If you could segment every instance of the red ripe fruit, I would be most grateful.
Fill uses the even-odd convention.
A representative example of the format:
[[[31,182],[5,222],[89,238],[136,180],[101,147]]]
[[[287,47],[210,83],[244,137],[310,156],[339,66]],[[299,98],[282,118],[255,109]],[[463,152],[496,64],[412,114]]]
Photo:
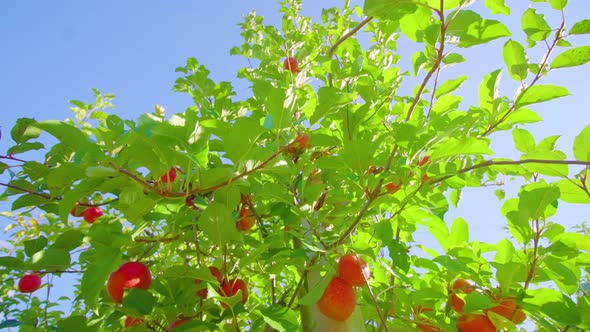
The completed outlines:
[[[85,211],[85,208],[77,205],[75,205],[72,209],[70,214],[75,217],[81,217]]]
[[[242,297],[241,303],[244,304],[247,302],[248,296],[248,288],[245,282],[238,278],[237,279],[225,280],[221,283],[220,295],[227,297],[231,297],[238,293],[238,291],[241,291]],[[222,306],[225,308],[228,308],[228,305],[222,302]]]
[[[117,270],[111,274],[107,282],[107,292],[114,302],[118,303],[122,303],[123,294],[125,289],[133,288],[148,289],[151,283],[151,275],[149,269],[144,264],[137,262],[128,262],[121,265],[118,270]]]
[[[97,219],[103,215],[103,210],[99,207],[88,207],[82,214],[82,215],[85,221],[91,224],[95,222]]]
[[[254,215],[252,211],[246,207],[243,207],[239,212],[239,219],[237,223],[236,222],[236,227],[241,231],[247,231],[251,229],[254,225],[256,220]]]
[[[395,194],[400,189],[402,184],[401,183],[397,183],[389,182],[391,183],[387,183],[385,186],[386,189],[389,194]]]
[[[31,293],[35,291],[40,288],[42,282],[40,276],[36,274],[27,274],[23,276],[22,276],[20,280],[19,279],[18,287],[19,291],[23,293]]]
[[[186,318],[185,319],[181,319],[177,320],[168,326],[167,331],[171,331],[176,327],[190,321],[190,319]]]
[[[414,315],[417,320],[422,322],[424,323],[417,323],[417,327],[423,332],[439,332],[443,330],[435,326],[429,324],[425,324],[424,322],[428,322],[430,320],[423,318],[425,317],[419,317],[421,313],[431,312],[434,310],[431,308],[427,307],[423,307],[419,304],[414,310]]]
[[[453,310],[458,313],[462,313],[465,302],[458,296],[455,294],[467,294],[472,293],[475,289],[475,285],[469,281],[464,279],[456,279],[453,283],[450,290],[450,297],[451,305]]]
[[[346,254],[339,259],[338,266],[339,276],[353,286],[362,286],[366,284],[366,279],[370,278],[370,270],[365,261],[361,258],[355,254]]]
[[[489,319],[486,315],[480,314],[467,314],[459,317],[457,321],[457,328],[458,332],[496,332],[497,330],[493,323]]]
[[[417,164],[418,167],[421,167],[431,162],[428,155],[426,155],[419,159],[419,160]]]
[[[356,294],[351,284],[341,277],[335,276],[331,280],[317,304],[320,311],[329,318],[338,321],[345,321],[351,316],[356,306]]]
[[[185,198],[185,205],[190,208],[194,210],[199,210],[199,208],[195,205],[194,201],[195,197],[195,195],[190,195]]]
[[[498,306],[489,309],[489,310],[510,320],[516,324],[521,324],[526,318],[526,314],[521,310],[517,308],[516,298],[512,297],[507,297],[509,298],[502,299]]]
[[[291,57],[289,57],[284,60],[283,67],[286,70],[292,72],[290,73],[295,73],[300,72],[300,70],[298,66],[298,62],[295,58]]]
[[[144,323],[144,320],[140,318],[130,317],[132,316],[127,316],[125,320],[124,327],[127,328],[128,328],[135,325],[140,325]]]
[[[171,183],[175,181],[177,175],[177,171],[175,167],[172,167],[167,173],[162,176],[161,175],[160,181],[163,183]]]
[[[210,272],[218,281],[221,285],[222,280],[222,276],[220,271],[217,267],[210,266],[209,269]],[[196,295],[204,299],[206,299],[208,295],[208,291],[206,287],[196,291]],[[202,280],[196,279],[194,280],[195,284],[200,284]]]

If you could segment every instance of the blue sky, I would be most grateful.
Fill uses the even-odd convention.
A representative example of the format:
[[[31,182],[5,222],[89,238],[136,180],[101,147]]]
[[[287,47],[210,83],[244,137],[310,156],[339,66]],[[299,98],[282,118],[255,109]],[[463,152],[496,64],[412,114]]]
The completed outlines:
[[[242,43],[237,24],[252,8],[265,17],[267,23],[280,24],[277,1],[264,0],[244,1],[116,1],[84,2],[69,0],[58,2],[0,1],[0,40],[2,44],[0,55],[0,124],[3,134],[0,144],[0,154],[8,149],[9,131],[17,117],[32,117],[40,120],[70,118],[68,99],[92,101],[92,88],[116,94],[114,113],[124,118],[135,118],[144,112],[152,112],[155,103],[164,105],[168,114],[182,111],[192,103],[189,96],[172,92],[173,83],[178,76],[173,69],[183,65],[188,57],[195,57],[210,69],[212,78],[239,83],[239,95],[248,95],[247,86],[235,80],[237,69],[248,64],[244,58],[229,55],[229,48]],[[540,83],[567,85],[572,96],[533,107],[547,121],[529,127],[537,139],[556,134],[564,135],[557,146],[570,156],[573,139],[590,121],[590,109],[588,105],[590,66],[558,70]],[[450,212],[448,221],[459,215],[470,221],[472,238],[494,243],[508,234],[502,228],[505,222],[499,211],[501,204],[492,193],[495,188],[480,188],[466,191],[460,209]],[[451,68],[445,75],[451,77],[466,74],[470,80],[461,90],[467,101],[476,101],[479,82],[485,74],[503,66],[501,52],[504,39],[487,46],[461,50],[468,60],[468,64]],[[568,227],[589,219],[590,207],[563,204],[553,221],[562,223]],[[578,20],[590,17],[590,2],[586,0],[571,0],[566,15],[568,27]],[[519,158],[508,133],[492,136],[498,156]],[[505,19],[516,32],[513,38],[524,43],[524,34],[518,30],[521,15],[529,1],[506,1],[517,5],[512,17]],[[303,13],[318,16],[321,7],[337,5],[342,1],[308,0]],[[401,39],[399,51],[404,58],[401,63],[408,71],[411,52],[418,48]],[[502,91],[512,97],[515,86],[504,72]],[[574,45],[590,44],[590,36],[572,38]],[[550,23],[555,24],[558,17],[554,11],[548,10]],[[417,236],[424,241],[432,240],[421,230]],[[514,185],[508,185],[509,197],[519,188]],[[533,52],[531,60],[538,61],[541,53]],[[483,0],[479,0],[474,8],[483,8]],[[7,175],[1,175],[0,182],[7,182]],[[483,9],[483,16],[490,17],[489,11]],[[0,219],[0,229],[8,222]],[[539,3],[535,8],[547,8]],[[413,85],[409,85],[405,91],[411,91]],[[1,211],[7,204],[0,204]]]

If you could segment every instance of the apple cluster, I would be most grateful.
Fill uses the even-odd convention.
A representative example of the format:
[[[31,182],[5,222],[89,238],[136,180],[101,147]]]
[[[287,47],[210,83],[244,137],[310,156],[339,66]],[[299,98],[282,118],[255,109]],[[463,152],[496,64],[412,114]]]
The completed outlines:
[[[91,224],[95,222],[96,220],[102,216],[103,216],[103,211],[100,207],[96,206],[87,207],[82,209],[82,207],[78,205],[75,205],[71,211],[70,214],[75,217],[83,217],[84,221]]]
[[[463,309],[465,304],[463,297],[476,291],[482,291],[473,282],[463,279],[456,279],[449,288],[449,302],[453,311],[460,315],[456,324],[458,332],[465,332],[479,331],[484,332],[496,332],[497,328],[489,317],[492,315],[499,315],[517,325],[523,323],[527,316],[518,306],[516,298],[512,296],[505,297],[497,296],[491,296],[496,306],[483,310],[483,312],[465,313]],[[429,324],[422,319],[417,325],[420,330],[429,332],[442,331],[442,329]],[[423,308],[419,306],[415,309],[415,317],[422,313],[432,311],[432,308]]]
[[[370,275],[370,271],[365,261],[355,254],[346,254],[339,259],[338,266],[338,275],[333,277],[330,281],[322,296],[317,304],[320,312],[329,318],[338,321],[345,321],[351,316],[356,306],[356,294],[353,287],[359,287],[365,285]]]

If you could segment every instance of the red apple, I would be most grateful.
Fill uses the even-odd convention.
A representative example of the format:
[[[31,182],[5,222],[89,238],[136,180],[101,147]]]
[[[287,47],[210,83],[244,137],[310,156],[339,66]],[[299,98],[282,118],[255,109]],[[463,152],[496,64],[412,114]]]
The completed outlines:
[[[85,221],[91,224],[95,222],[97,219],[103,215],[103,210],[99,207],[88,207],[82,214]]]
[[[211,266],[210,265],[209,270],[212,275],[216,277],[216,278],[221,285],[222,282],[222,275],[219,269],[215,267]],[[208,295],[208,291],[206,287],[196,291],[196,295],[204,299],[206,299]],[[202,280],[196,279],[194,280],[195,284],[200,284]]]
[[[345,321],[351,316],[356,306],[356,294],[351,284],[341,277],[335,276],[331,280],[317,304],[320,311],[329,318],[338,321]]]
[[[75,217],[81,217],[83,214],[86,208],[84,207],[82,207],[76,204],[72,209],[70,214]]]
[[[242,297],[241,303],[244,304],[247,302],[248,296],[248,288],[246,284],[242,279],[236,278],[237,279],[225,280],[221,283],[220,294],[225,297],[231,297],[238,293],[238,291],[241,291]],[[222,305],[224,308],[228,308],[227,304],[222,302]]]
[[[395,194],[401,188],[402,184],[400,183],[398,183],[390,182],[385,185],[385,188],[389,194]]]
[[[171,183],[175,181],[177,175],[177,171],[175,167],[172,167],[167,173],[161,176],[160,181],[163,183]]]
[[[143,264],[139,262],[128,262],[121,265],[118,270],[114,271],[110,276],[107,282],[107,292],[114,302],[118,303],[122,303],[123,294],[125,289],[133,288],[148,289],[151,283],[151,275],[149,269]]]
[[[516,324],[520,324],[526,319],[526,315],[523,311],[519,309],[515,297],[508,297],[503,299],[502,299],[498,305],[490,309],[489,310],[510,320]]]
[[[127,328],[132,327],[130,326],[140,325],[144,323],[144,320],[140,318],[135,317],[127,316],[125,320],[124,327]]]
[[[459,317],[457,321],[457,328],[458,332],[496,332],[497,330],[493,324],[488,317],[482,314],[467,314]]]
[[[453,283],[449,291],[450,293],[450,298],[451,306],[454,311],[458,313],[462,313],[465,302],[456,294],[469,294],[475,290],[475,285],[471,282],[467,280],[463,279],[456,279]]]
[[[430,163],[430,160],[428,155],[424,155],[426,156],[421,157],[418,162],[417,165],[419,167],[421,167],[425,165]]]
[[[300,70],[298,66],[298,62],[295,58],[291,57],[289,57],[284,60],[283,67],[286,70],[292,72],[290,73],[295,73],[300,72]]]
[[[247,231],[251,229],[255,224],[256,219],[252,211],[246,207],[244,207],[240,209],[239,214],[239,219],[236,224],[236,227],[241,231]]]
[[[295,139],[294,141],[288,144],[285,148],[285,152],[293,154],[296,153],[300,152],[310,147],[309,140],[309,136],[305,134],[300,133]]]
[[[18,284],[18,288],[20,292],[25,293],[31,293],[35,291],[40,288],[42,281],[39,275],[34,273],[32,274],[27,274],[21,277]]]
[[[366,280],[370,277],[370,270],[366,263],[363,259],[358,256],[354,254],[346,254],[339,259],[338,266],[339,276],[345,280],[353,286],[362,286],[366,284]]]

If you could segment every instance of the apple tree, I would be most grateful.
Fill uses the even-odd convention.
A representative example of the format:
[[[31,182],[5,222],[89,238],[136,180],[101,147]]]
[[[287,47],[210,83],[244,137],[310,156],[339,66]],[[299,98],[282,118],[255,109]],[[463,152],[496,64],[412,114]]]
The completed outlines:
[[[567,0],[531,0],[529,9],[517,12],[502,0],[487,0],[478,7],[467,0],[366,0],[361,8],[344,1],[343,7],[324,9],[318,22],[301,15],[302,0],[281,1],[282,26],[269,26],[252,11],[241,24],[243,43],[231,49],[231,54],[245,57],[250,65],[239,70],[237,76],[248,84],[248,96],[238,98],[230,82],[213,82],[206,67],[191,57],[179,68],[174,90],[191,95],[194,103],[183,110],[165,110],[161,105],[135,119],[124,119],[111,109],[114,96],[96,91],[94,102],[72,101],[73,118],[62,120],[19,119],[4,139],[15,141],[1,158],[3,196],[12,206],[2,215],[9,219],[10,248],[3,248],[0,259],[2,328],[18,326],[19,330],[90,331],[130,330],[139,331],[239,330],[260,331],[482,331],[517,330],[534,326],[543,331],[579,331],[590,328],[590,296],[585,282],[590,266],[590,233],[582,224],[578,230],[567,230],[553,217],[562,204],[590,204],[590,124],[577,135],[569,152],[556,149],[557,135],[536,140],[526,126],[544,120],[535,110],[536,104],[568,96],[568,88],[543,82],[555,71],[590,62],[590,45],[576,45],[571,36],[590,33],[590,20],[565,22]],[[509,238],[490,243],[469,240],[469,227],[477,227],[477,220],[447,219],[448,210],[459,204],[464,189],[484,186],[496,190],[505,177],[520,187],[514,195],[497,190]],[[483,79],[446,75],[446,69],[478,62],[465,51],[484,47],[504,60],[504,68],[489,68]],[[499,132],[510,132],[521,158],[503,159],[491,147]],[[405,66],[397,49],[401,35],[418,48]],[[70,295],[52,300],[50,291],[67,279]],[[426,229],[438,243],[420,243],[414,238],[418,229]],[[464,95],[460,87],[466,83],[480,87],[476,96]],[[505,19],[517,16],[522,27],[509,29]],[[516,90],[503,94],[502,74]],[[557,24],[550,24],[545,15],[561,17]]]

